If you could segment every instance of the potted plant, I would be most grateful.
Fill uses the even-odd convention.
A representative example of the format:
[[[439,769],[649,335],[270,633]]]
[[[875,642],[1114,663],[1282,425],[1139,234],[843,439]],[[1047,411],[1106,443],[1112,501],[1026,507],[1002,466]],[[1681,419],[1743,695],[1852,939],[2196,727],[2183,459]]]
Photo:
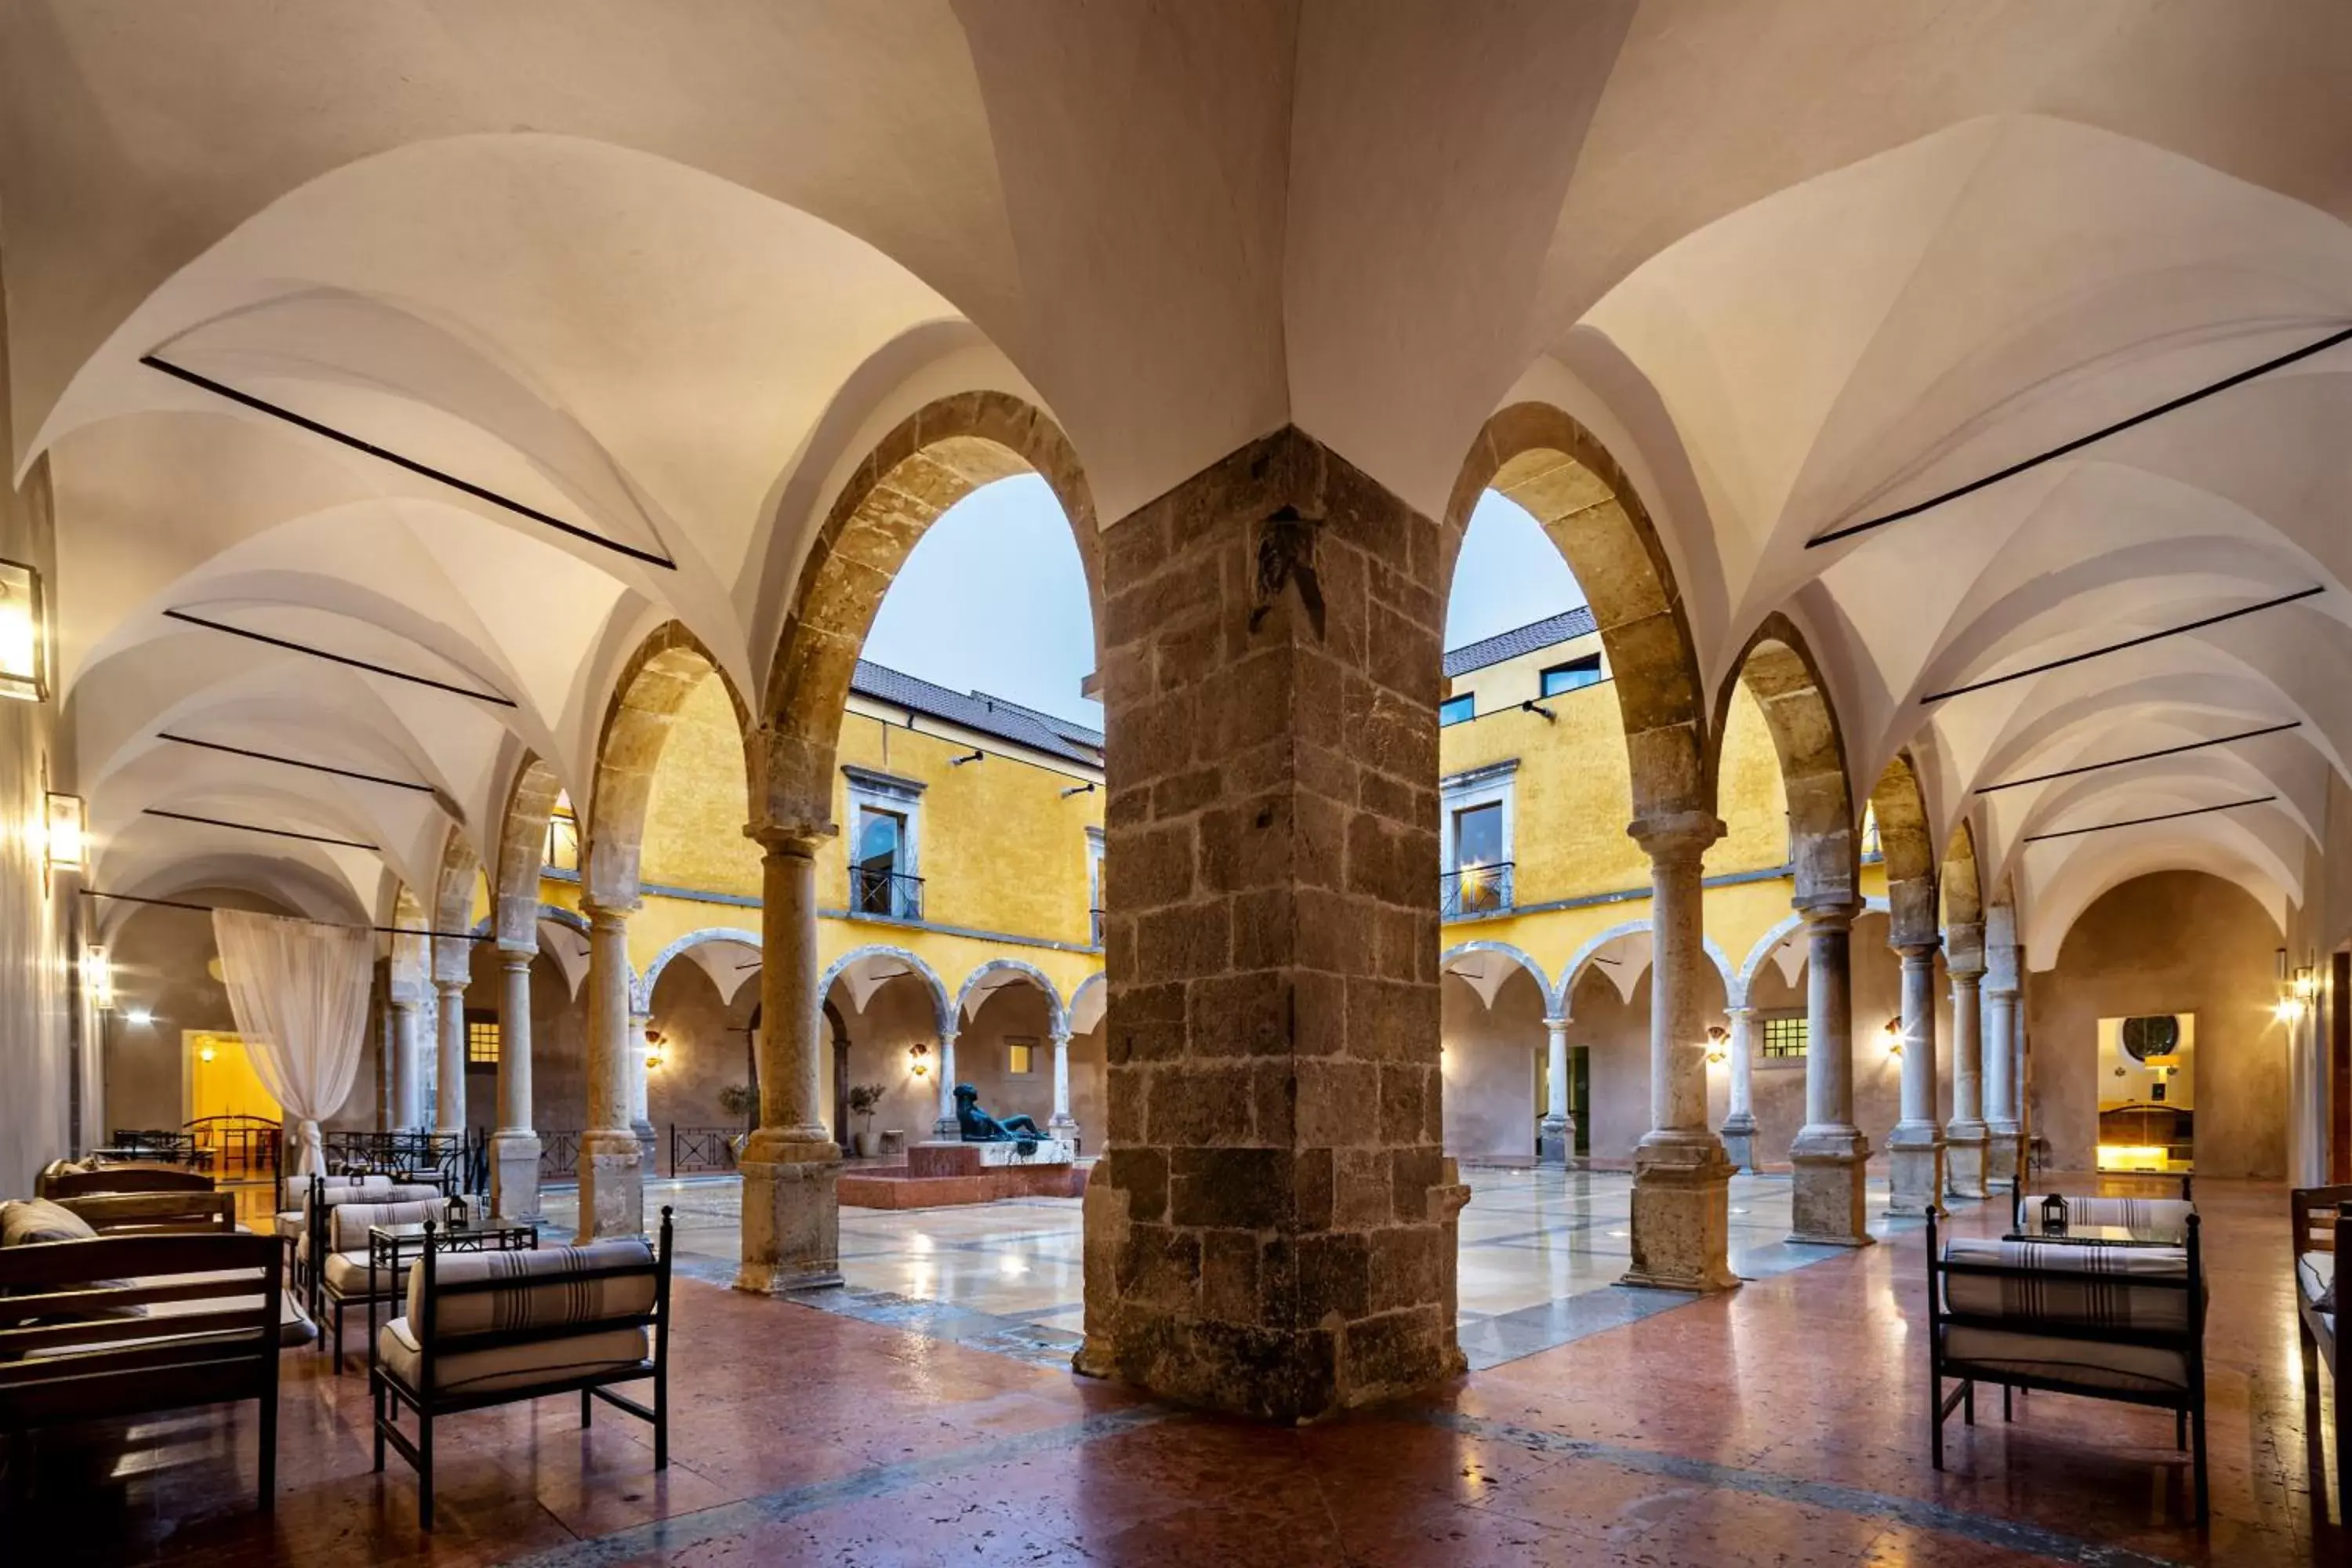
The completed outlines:
[[[852,1115],[859,1119],[861,1125],[856,1136],[856,1153],[862,1158],[874,1157],[876,1140],[870,1124],[887,1090],[887,1084],[877,1083],[852,1085],[848,1091],[848,1106]]]
[[[723,1113],[744,1120],[747,1131],[728,1140],[731,1151],[740,1161],[742,1142],[756,1123],[758,1102],[756,1092],[750,1085],[738,1083],[722,1086],[717,1093],[717,1101]]]

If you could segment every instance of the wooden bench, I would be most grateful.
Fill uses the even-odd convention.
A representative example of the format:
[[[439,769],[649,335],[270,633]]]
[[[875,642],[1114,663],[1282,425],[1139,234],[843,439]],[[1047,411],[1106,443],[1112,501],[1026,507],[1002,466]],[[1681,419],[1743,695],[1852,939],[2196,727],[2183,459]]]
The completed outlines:
[[[173,1166],[149,1164],[79,1167],[58,1160],[47,1166],[36,1178],[36,1196],[54,1201],[96,1194],[157,1192],[215,1192],[215,1182],[204,1173]]]
[[[2335,1266],[2339,1254],[2352,1240],[2352,1184],[2292,1190],[2290,1200],[2299,1338],[2304,1376],[2307,1434],[2315,1444],[2320,1433],[2318,1370],[2324,1364],[2336,1394],[2333,1425],[2336,1457],[2334,1471],[2340,1509],[2352,1491],[2347,1489],[2347,1445],[2352,1445],[2352,1410],[2347,1410],[2337,1359]],[[2324,1514],[2324,1500],[2314,1508]]]
[[[20,1489],[28,1483],[30,1432],[54,1426],[251,1399],[259,1409],[259,1502],[265,1512],[274,1507],[278,1379],[283,1293],[282,1248],[272,1237],[236,1232],[212,1235],[144,1234],[0,1247],[0,1436],[6,1437]],[[224,1274],[252,1294],[223,1297]]]
[[[2169,1409],[2176,1414],[2176,1446],[2187,1449],[2193,1431],[2193,1488],[2197,1520],[2201,1526],[2209,1517],[2203,1341],[2206,1305],[2197,1215],[2188,1214],[2181,1247],[1959,1237],[1940,1245],[1932,1210],[1927,1226],[1930,1325],[1931,1451],[1934,1468],[1944,1468],[1945,1423],[1956,1408],[1972,1426],[1974,1386],[1979,1381],[2002,1386],[2004,1421],[2012,1419],[2011,1390],[2038,1390]]]

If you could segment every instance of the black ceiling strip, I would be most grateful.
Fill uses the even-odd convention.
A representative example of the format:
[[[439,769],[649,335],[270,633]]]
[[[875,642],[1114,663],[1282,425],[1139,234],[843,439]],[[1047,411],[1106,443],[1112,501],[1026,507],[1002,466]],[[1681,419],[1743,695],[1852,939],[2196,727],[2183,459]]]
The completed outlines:
[[[1979,787],[1974,793],[1981,795],[2039,783],[2052,781],[2131,763],[2230,743],[2239,741],[2286,731],[2299,728],[2302,722],[2298,720],[2236,733],[2156,750],[2134,755]]]
[[[254,825],[151,807],[144,809],[143,815],[185,822],[381,853],[381,847],[373,844]]]
[[[159,732],[159,739],[202,749],[274,763],[347,778],[430,795],[435,793],[434,785],[370,773],[268,752],[165,732]]]
[[[572,536],[651,565],[676,570],[675,561],[663,555],[620,542],[425,464],[419,462],[153,355],[142,355],[141,363],[243,405],[459,490],[488,503]]]
[[[2327,591],[2324,584],[2171,627],[1995,677],[1926,695],[1919,700],[1925,705],[2012,681],[2287,605]]]
[[[1822,546],[1906,520],[2070,454],[2084,447],[2284,367],[2352,340],[2352,327],[2343,328],[2318,341],[2221,379],[1931,498],[1864,521],[1839,528],[1805,541],[1808,549]]]
[[[223,622],[211,620],[179,608],[165,608],[163,616],[190,624],[451,693],[508,708],[519,707],[515,700],[495,692],[477,690]]]
[[[2024,836],[2023,843],[2032,843],[2170,820],[2273,802],[2278,798],[2274,794],[2267,795],[2116,822]]]
[[[455,932],[387,926],[347,927],[337,922],[314,921],[310,923],[335,926],[339,929],[364,929],[377,933],[426,937],[441,940],[459,940],[472,942],[491,942],[498,939],[491,933]],[[204,905],[184,901],[122,894],[90,889],[81,889],[81,896],[198,912],[215,912],[221,906]]]

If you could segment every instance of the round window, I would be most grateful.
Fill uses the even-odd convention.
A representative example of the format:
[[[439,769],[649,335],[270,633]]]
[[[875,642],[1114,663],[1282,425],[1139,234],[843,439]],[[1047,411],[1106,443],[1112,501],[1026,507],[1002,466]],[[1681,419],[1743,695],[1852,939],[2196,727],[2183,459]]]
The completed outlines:
[[[2136,1061],[2145,1062],[2151,1058],[2169,1056],[2178,1048],[2180,1037],[2179,1020],[2174,1016],[2150,1016],[2126,1018],[2121,1026],[2121,1040],[2123,1050]]]

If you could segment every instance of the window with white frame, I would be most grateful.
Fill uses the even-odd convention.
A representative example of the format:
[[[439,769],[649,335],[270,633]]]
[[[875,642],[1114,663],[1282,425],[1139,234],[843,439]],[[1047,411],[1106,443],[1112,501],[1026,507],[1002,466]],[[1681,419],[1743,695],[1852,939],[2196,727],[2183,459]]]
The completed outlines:
[[[1513,907],[1515,784],[1517,762],[1514,759],[1452,776],[1442,782],[1442,849],[1441,913],[1449,919],[1494,912]]]
[[[1090,943],[1097,948],[1103,945],[1104,900],[1103,871],[1105,840],[1102,827],[1089,826],[1086,830],[1088,876]]]
[[[850,835],[848,846],[849,911],[852,915],[911,920],[924,919],[919,864],[921,783],[845,763]]]

